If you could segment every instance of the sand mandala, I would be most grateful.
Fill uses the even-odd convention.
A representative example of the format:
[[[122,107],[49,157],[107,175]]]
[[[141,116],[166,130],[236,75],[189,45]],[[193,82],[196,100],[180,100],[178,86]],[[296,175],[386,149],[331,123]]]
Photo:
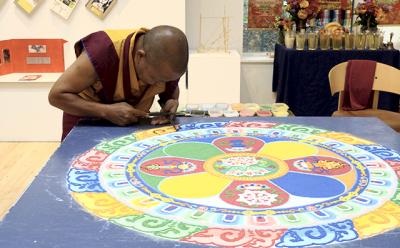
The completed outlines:
[[[67,175],[67,186],[73,198],[91,214],[127,229],[157,238],[197,244],[228,247],[292,247],[334,244],[367,238],[400,227],[400,155],[392,150],[370,141],[347,134],[293,124],[262,122],[230,122],[188,123],[180,126],[179,132],[169,126],[142,131],[101,143],[75,158]]]

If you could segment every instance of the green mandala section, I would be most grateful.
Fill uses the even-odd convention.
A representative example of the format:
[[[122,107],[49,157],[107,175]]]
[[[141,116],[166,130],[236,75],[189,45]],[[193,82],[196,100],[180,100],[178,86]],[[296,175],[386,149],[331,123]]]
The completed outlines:
[[[392,201],[398,205],[400,206],[400,180],[399,183],[398,183],[396,192],[392,198],[391,197],[391,201]]]
[[[136,140],[135,136],[133,135],[127,135],[129,136],[124,136],[120,138],[109,141],[103,142],[97,145],[96,148],[97,150],[102,151],[106,153],[111,154],[118,150],[119,148],[124,147],[135,142]]]
[[[280,124],[275,127],[275,128],[287,131],[291,131],[306,134],[318,134],[323,133],[328,131],[324,129],[322,129],[312,127],[308,127],[300,125],[294,124]]]
[[[156,150],[144,157],[143,160],[144,161],[152,159],[161,157],[165,157],[169,155],[166,153],[165,152],[163,148],[160,148]]]
[[[129,229],[153,235],[159,237],[170,239],[177,240],[184,238],[207,228],[208,227],[203,226],[189,225],[181,222],[163,219],[143,214],[145,215],[129,216],[118,218],[110,219],[111,222]]]

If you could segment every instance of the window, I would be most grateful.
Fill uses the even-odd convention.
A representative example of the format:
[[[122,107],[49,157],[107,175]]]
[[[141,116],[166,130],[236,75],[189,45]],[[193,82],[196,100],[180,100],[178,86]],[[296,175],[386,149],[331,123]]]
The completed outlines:
[[[2,55],[4,63],[10,63],[11,61],[11,59],[10,50],[6,48],[7,49],[3,49],[2,51]]]

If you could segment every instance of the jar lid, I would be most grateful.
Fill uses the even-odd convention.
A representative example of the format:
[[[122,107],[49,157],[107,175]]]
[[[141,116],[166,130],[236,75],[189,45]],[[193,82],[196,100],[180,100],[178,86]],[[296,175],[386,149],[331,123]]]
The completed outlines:
[[[238,111],[234,110],[227,110],[223,112],[223,115],[226,117],[238,117],[239,115]]]
[[[275,103],[273,104],[272,105],[272,110],[275,111],[287,111],[289,109],[288,105],[287,105],[284,103]]]
[[[242,110],[241,110],[239,114],[240,114],[241,117],[250,117],[255,115],[255,111],[250,109],[244,109]]]
[[[268,110],[260,110],[256,112],[257,116],[263,117],[267,117],[272,116],[272,112]]]
[[[273,115],[273,116],[280,117],[286,117],[290,114],[286,111],[272,111]]]
[[[199,108],[201,110],[207,111],[214,108],[215,107],[215,103],[201,103]]]
[[[215,106],[215,108],[221,110],[225,110],[229,109],[229,104],[227,103],[216,103]]]
[[[199,104],[186,104],[186,110],[188,111],[195,110],[199,110],[199,106],[200,108]]]
[[[256,103],[245,103],[244,106],[245,109],[248,109],[256,111],[260,109],[260,106]]]
[[[231,105],[231,109],[233,110],[240,111],[244,107],[242,103],[234,103],[232,104]]]
[[[272,109],[272,104],[261,104],[260,106],[260,110],[267,110],[271,111]]]
[[[208,113],[210,117],[219,117],[223,116],[224,112],[222,110],[218,109],[211,109],[207,111],[209,112]]]

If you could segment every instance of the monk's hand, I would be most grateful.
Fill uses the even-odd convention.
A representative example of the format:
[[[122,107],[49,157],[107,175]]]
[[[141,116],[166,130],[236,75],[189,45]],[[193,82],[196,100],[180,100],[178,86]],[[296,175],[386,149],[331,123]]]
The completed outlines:
[[[161,124],[165,124],[170,122],[170,116],[175,114],[177,110],[179,104],[178,100],[174,99],[171,99],[167,100],[161,111],[162,112],[170,113],[170,115],[160,116],[156,117],[152,119],[151,124],[156,125]]]
[[[136,109],[127,103],[125,102],[119,102],[121,103],[116,103],[107,105],[105,114],[105,118],[115,124],[120,126],[124,126],[137,122],[139,117],[143,117],[147,116],[147,113],[138,109]]]

